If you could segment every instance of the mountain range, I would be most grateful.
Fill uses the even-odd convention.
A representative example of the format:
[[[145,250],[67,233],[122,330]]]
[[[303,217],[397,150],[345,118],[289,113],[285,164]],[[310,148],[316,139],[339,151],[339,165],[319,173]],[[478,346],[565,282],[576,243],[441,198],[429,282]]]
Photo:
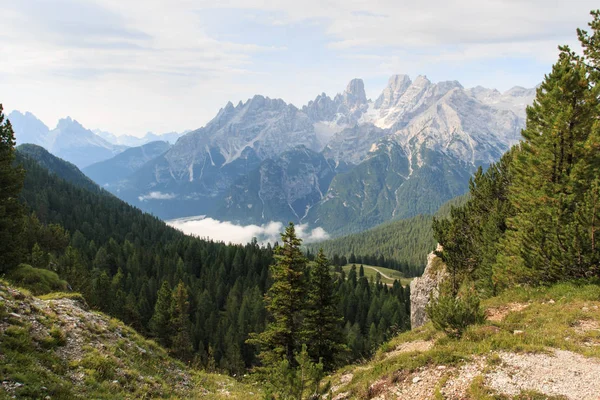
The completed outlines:
[[[333,235],[357,232],[389,220],[411,217],[423,213],[432,214],[446,201],[467,191],[469,178],[475,169],[495,161],[520,138],[520,132],[524,125],[526,105],[532,102],[537,89],[513,88],[505,92],[479,87],[466,89],[457,81],[433,83],[422,75],[412,80],[406,75],[394,75],[376,100],[368,100],[362,79],[353,79],[343,92],[331,97],[323,93],[301,108],[280,100],[257,95],[245,102],[229,103],[205,126],[181,136],[174,144],[153,145],[153,149],[138,147],[97,165],[84,164],[84,171],[98,183],[130,203],[165,219],[201,215],[244,224],[262,224],[272,221],[307,223],[313,227],[320,226]],[[23,137],[36,134],[41,128],[32,122],[20,125],[30,130]]]
[[[52,130],[30,112],[22,113],[16,110],[9,113],[8,118],[12,124],[18,144],[35,144],[43,147],[53,154],[74,164],[80,168],[84,168],[92,164],[109,159],[130,147],[142,146],[151,142],[160,141],[174,143],[183,133],[172,132],[160,135],[149,132],[142,138],[129,135],[118,136],[108,132],[87,129],[80,123],[70,117],[60,119],[56,127]]]

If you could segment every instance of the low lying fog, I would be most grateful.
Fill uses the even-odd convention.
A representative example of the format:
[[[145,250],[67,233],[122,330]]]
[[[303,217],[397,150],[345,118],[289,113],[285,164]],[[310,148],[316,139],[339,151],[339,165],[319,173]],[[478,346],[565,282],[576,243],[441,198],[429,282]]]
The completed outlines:
[[[244,244],[250,242],[255,236],[260,244],[265,244],[268,242],[273,243],[277,241],[281,242],[280,235],[284,229],[284,225],[280,222],[270,222],[261,226],[255,225],[237,225],[230,222],[220,221],[210,218],[206,218],[199,216],[179,219],[167,221],[167,224],[188,234],[203,238],[208,238],[217,241],[222,241],[226,243],[231,243]],[[328,239],[329,235],[320,227],[310,230],[306,224],[301,225],[296,225],[296,234],[303,239],[305,243],[309,243]]]

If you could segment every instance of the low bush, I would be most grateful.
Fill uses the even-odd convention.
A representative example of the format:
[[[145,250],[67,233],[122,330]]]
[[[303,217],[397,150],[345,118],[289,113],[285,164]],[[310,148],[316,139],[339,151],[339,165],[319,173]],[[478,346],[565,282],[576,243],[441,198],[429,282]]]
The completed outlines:
[[[17,268],[8,275],[7,279],[17,285],[25,288],[31,291],[35,295],[40,295],[49,293],[55,291],[65,291],[69,288],[67,282],[63,280],[54,272],[46,269],[36,268],[26,264],[20,264]]]
[[[474,324],[478,324],[484,322],[485,318],[484,312],[480,306],[480,301],[476,292],[473,287],[463,288],[455,297],[446,287],[442,287],[440,295],[436,297],[432,297],[426,309],[427,314],[436,329],[443,331],[449,336],[453,338],[460,338],[467,327]]]

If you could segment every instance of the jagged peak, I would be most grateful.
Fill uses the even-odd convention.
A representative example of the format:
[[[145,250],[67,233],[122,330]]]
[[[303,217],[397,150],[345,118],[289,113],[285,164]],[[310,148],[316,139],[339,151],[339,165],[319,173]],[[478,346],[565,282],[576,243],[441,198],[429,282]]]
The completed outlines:
[[[344,93],[344,97],[348,103],[355,105],[362,104],[367,104],[367,99],[363,80],[359,78],[353,78],[348,84]]]
[[[75,127],[83,129],[86,129],[77,120],[73,119],[69,116],[62,118],[58,121],[56,129],[62,129],[66,128]]]
[[[418,75],[417,77],[412,83],[413,86],[427,86],[431,84],[431,82],[427,77],[426,75]]]
[[[375,108],[386,108],[396,104],[399,99],[405,92],[412,83],[412,82],[409,76],[404,74],[397,74],[391,76],[388,81],[387,85],[384,89],[381,94],[377,99],[375,103]]]

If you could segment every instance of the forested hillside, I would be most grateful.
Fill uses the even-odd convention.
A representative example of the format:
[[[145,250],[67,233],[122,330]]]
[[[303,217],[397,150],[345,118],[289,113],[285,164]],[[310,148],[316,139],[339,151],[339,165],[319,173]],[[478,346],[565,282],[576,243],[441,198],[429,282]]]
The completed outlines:
[[[226,245],[187,236],[96,187],[91,191],[72,183],[87,185],[85,179],[80,182],[72,178],[80,176],[71,164],[65,163],[39,147],[26,153],[17,152],[17,163],[25,171],[23,188],[20,192],[23,208],[13,204],[14,209],[6,218],[14,224],[12,230],[18,242],[4,242],[3,249],[10,244],[15,251],[3,253],[2,271],[22,283],[45,270],[54,272],[74,290],[82,293],[90,305],[124,321],[141,332],[156,339],[182,359],[211,369],[240,373],[257,363],[257,348],[246,342],[251,332],[262,332],[268,322],[263,296],[271,284],[269,266],[274,262],[272,246],[261,247],[255,242],[244,245]],[[333,282],[335,308],[342,318],[338,323],[349,349],[347,360],[367,355],[380,343],[396,331],[409,328],[407,299],[409,293],[399,285],[392,287],[358,278],[349,280],[337,279]],[[14,173],[16,193],[20,174],[14,167],[2,171]],[[39,164],[38,160],[52,167],[52,173]],[[10,138],[2,142],[5,149],[10,148]],[[20,262],[30,264],[33,268],[18,266]],[[6,160],[11,160],[10,152],[6,151]],[[71,182],[62,179],[63,171]],[[4,134],[9,129],[3,124]]]
[[[527,109],[527,125],[522,134],[523,140],[487,171],[478,171],[471,185],[469,201],[463,206],[451,210],[451,220],[435,220],[434,228],[437,241],[443,245],[441,256],[446,263],[453,279],[452,293],[458,293],[462,281],[473,281],[481,296],[491,295],[516,284],[545,284],[572,279],[600,277],[600,253],[597,243],[597,233],[600,227],[600,12],[595,11],[590,33],[578,29],[578,35],[584,55],[578,55],[566,46],[561,47],[559,59],[538,89],[534,104]]]
[[[407,277],[421,276],[426,262],[426,255],[435,248],[435,241],[432,228],[432,216],[426,215],[420,215],[412,218],[388,222],[366,231],[312,244],[307,245],[308,250],[315,252],[322,247],[326,254],[332,255],[334,265],[343,265],[350,263],[375,265],[400,271]],[[446,218],[450,213],[451,207],[464,204],[467,200],[467,194],[455,198],[443,204],[435,215],[440,218]]]

